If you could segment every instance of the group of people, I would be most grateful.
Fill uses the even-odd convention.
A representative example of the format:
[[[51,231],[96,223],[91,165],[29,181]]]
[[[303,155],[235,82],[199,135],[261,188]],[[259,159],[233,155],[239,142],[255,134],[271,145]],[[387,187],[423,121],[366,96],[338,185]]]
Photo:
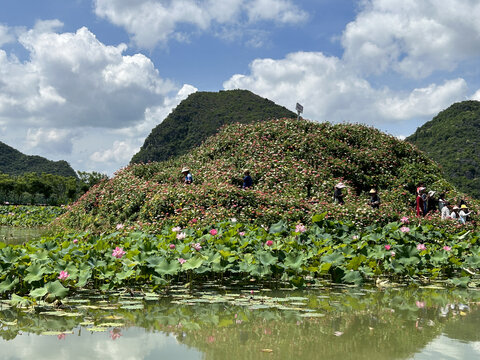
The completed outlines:
[[[427,192],[425,187],[422,183],[417,189],[416,206],[416,210],[417,216],[425,216],[428,212],[437,210],[441,213],[441,220],[452,219],[458,220],[461,224],[465,224],[470,214],[468,207],[464,200],[460,200],[459,204],[452,207],[445,199],[445,193],[440,193],[438,200],[435,197],[435,191],[429,191]]]
[[[343,190],[346,186],[342,182],[335,184],[334,190],[333,199],[335,203],[342,205],[344,204],[344,195]],[[369,192],[370,198],[367,203],[374,209],[376,209],[380,207],[381,200],[376,189],[372,188]]]
[[[468,207],[462,199],[459,204],[454,206],[450,209],[450,205],[445,199],[445,193],[440,194],[438,201],[435,197],[435,191],[426,191],[426,187],[422,184],[417,187],[416,206],[416,212],[417,216],[425,216],[431,211],[439,210],[442,220],[449,219],[457,219],[460,223],[465,224],[471,212],[468,211]],[[342,205],[344,204],[344,197],[345,195],[343,191],[346,187],[345,183],[339,182],[334,187],[333,199],[335,203]],[[370,197],[367,204],[374,209],[379,209],[381,201],[376,189],[372,188],[369,192]],[[245,168],[242,187],[244,189],[250,189],[253,185],[253,181],[249,170]],[[182,171],[184,178],[184,183],[188,185],[193,183],[193,177],[188,167],[184,167]]]
[[[250,175],[250,171],[248,169],[244,169],[244,174],[242,188],[246,190],[252,188],[253,184],[253,180]],[[193,177],[188,167],[184,167],[182,170],[182,173],[184,177],[184,184],[188,185],[193,183]]]

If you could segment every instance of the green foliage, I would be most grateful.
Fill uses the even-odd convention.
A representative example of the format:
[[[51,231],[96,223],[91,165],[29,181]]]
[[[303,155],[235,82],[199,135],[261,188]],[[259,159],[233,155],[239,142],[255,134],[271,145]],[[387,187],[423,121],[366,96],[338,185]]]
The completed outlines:
[[[465,101],[454,104],[423,125],[414,134],[406,139],[426,153],[441,166],[447,178],[462,191],[478,199],[480,198],[480,101]]]
[[[0,143],[0,173],[3,173],[13,175],[22,175],[26,173],[43,173],[62,176],[65,177],[76,177],[75,171],[71,167],[66,161],[51,161],[39,156],[32,156],[26,155],[11,147],[1,142]]]
[[[48,225],[58,217],[65,212],[65,208],[49,206],[34,206],[12,205],[4,205],[0,207],[0,226],[27,227],[39,227]]]
[[[209,224],[236,217],[239,221],[272,224],[284,219],[306,223],[313,214],[324,214],[327,219],[349,219],[360,225],[393,221],[413,214],[416,186],[423,181],[430,190],[441,191],[448,187],[450,197],[457,196],[456,191],[445,181],[436,165],[422,153],[409,144],[372,128],[360,125],[317,123],[301,120],[280,119],[248,124],[233,124],[225,127],[199,147],[180,157],[163,162],[132,165],[117,172],[115,177],[96,186],[76,202],[59,223],[64,229],[102,231],[121,225],[142,229],[157,229],[166,224],[184,225],[191,224]],[[332,202],[333,187],[340,180],[347,184],[346,204],[342,207]],[[374,210],[367,205],[368,192],[373,186],[379,190],[382,201],[380,209]],[[241,188],[244,167],[250,169],[253,180],[253,189],[245,190]],[[194,184],[187,186],[182,183],[181,168],[188,165],[193,172]]]
[[[286,117],[295,118],[296,114],[281,106],[277,105],[271,101],[254,94],[246,90],[232,90],[230,91],[221,91],[217,93],[209,92],[196,92],[180,103],[172,113],[160,124],[155,127],[146,139],[144,144],[138,153],[132,158],[131,163],[143,163],[166,160],[185,153],[199,145],[209,137],[215,134],[224,124],[241,123],[245,124],[269,119]]]
[[[14,293],[20,296],[28,295],[33,298],[59,299],[86,287],[98,289],[118,289],[128,287],[141,287],[146,290],[170,283],[204,282],[218,278],[248,282],[252,278],[260,281],[287,282],[295,286],[302,286],[308,281],[325,279],[340,283],[359,284],[372,281],[380,277],[396,282],[414,281],[451,278],[451,284],[459,286],[477,286],[477,280],[470,276],[480,270],[480,234],[479,230],[454,234],[442,229],[434,230],[422,225],[407,226],[398,222],[360,228],[350,221],[315,221],[299,231],[298,225],[282,224],[282,232],[271,232],[261,226],[243,224],[236,222],[224,222],[216,224],[212,233],[212,226],[181,228],[163,227],[158,235],[123,230],[111,234],[95,235],[85,233],[43,238],[20,245],[8,245],[0,247],[0,294],[6,297]]]

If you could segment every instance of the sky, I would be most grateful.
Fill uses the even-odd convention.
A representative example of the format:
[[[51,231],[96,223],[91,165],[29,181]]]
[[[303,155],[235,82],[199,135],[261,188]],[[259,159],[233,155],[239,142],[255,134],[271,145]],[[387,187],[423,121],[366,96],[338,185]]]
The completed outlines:
[[[420,126],[453,103],[470,99],[480,100],[480,2],[474,0],[149,0],[0,0],[0,140],[26,154],[43,156],[52,160],[67,160],[75,170],[100,172],[110,175],[127,165],[151,131],[184,99],[193,92],[246,89],[295,111],[296,102],[304,106],[303,117],[315,121],[363,123],[400,138],[410,135]]]

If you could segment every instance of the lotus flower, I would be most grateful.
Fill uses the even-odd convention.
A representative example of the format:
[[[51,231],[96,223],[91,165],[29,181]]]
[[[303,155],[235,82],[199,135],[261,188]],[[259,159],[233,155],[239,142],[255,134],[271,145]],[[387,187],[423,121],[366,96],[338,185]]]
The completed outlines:
[[[65,280],[71,275],[66,271],[60,271],[60,273],[58,277],[59,280]]]
[[[265,244],[268,246],[272,246],[273,245],[273,241],[272,240],[268,240],[268,242],[267,240]]]
[[[197,251],[199,251],[203,248],[202,247],[200,243],[196,243],[191,246]]]
[[[423,244],[418,244],[417,246],[417,250],[422,251],[422,250],[426,250],[426,246]]]
[[[173,227],[172,230],[174,232],[180,232],[182,230],[181,227],[177,226],[178,227]]]
[[[119,259],[123,257],[123,254],[124,256],[126,252],[122,249],[124,248],[117,247],[113,250],[112,255],[112,256],[117,258]]]
[[[215,229],[211,229],[210,232],[211,235],[214,236],[219,232]]]
[[[122,223],[118,224],[117,223],[116,228],[118,230],[120,230],[124,228],[124,224],[120,224]]]
[[[400,221],[404,224],[408,224],[409,222],[409,218],[405,216],[403,217],[402,217]]]
[[[385,244],[385,248],[387,251],[391,249],[391,246],[387,244],[386,246]]]
[[[178,233],[176,237],[178,240],[182,240],[186,238],[186,234],[182,232],[183,233]]]
[[[450,251],[451,249],[451,247],[446,245],[442,248],[446,251]]]
[[[175,244],[170,244],[169,247],[171,249],[175,249],[176,248]]]
[[[181,258],[178,259],[178,260],[180,264],[183,264],[187,261],[185,259]]]
[[[306,231],[306,227],[302,224],[297,224],[295,230],[295,232],[302,233]]]
[[[407,233],[411,230],[409,229],[411,228],[404,226],[400,228],[400,231],[404,233]]]

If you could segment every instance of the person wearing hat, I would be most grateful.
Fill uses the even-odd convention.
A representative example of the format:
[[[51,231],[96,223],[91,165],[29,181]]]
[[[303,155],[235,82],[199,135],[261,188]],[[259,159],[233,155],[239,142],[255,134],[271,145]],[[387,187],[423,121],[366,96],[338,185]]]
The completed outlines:
[[[462,204],[464,205],[461,205],[459,213],[459,221],[461,224],[465,224],[468,216],[472,213],[471,212],[467,212],[468,210],[468,208],[466,204]]]
[[[244,189],[248,189],[252,187],[253,183],[253,181],[250,175],[250,173],[248,169],[245,169],[244,172],[243,184],[242,188]]]
[[[458,215],[459,207],[455,205],[452,209],[452,211],[450,215],[450,218],[455,219],[459,218],[458,217]]]
[[[373,209],[378,209],[380,204],[380,198],[376,190],[377,189],[372,188],[369,193],[370,195],[369,204],[372,208]]]
[[[429,191],[426,198],[426,213],[433,211],[434,211],[438,208],[437,207],[438,202],[434,196],[436,192],[434,191]]]
[[[192,184],[193,180],[193,178],[188,167],[184,167],[182,170],[182,174],[184,175],[184,183],[187,184]]]
[[[334,188],[334,194],[333,199],[334,197],[334,202],[339,204],[342,205],[344,204],[344,200],[343,199],[344,195],[342,191],[346,186],[342,183],[341,182],[337,184],[336,184]]]

